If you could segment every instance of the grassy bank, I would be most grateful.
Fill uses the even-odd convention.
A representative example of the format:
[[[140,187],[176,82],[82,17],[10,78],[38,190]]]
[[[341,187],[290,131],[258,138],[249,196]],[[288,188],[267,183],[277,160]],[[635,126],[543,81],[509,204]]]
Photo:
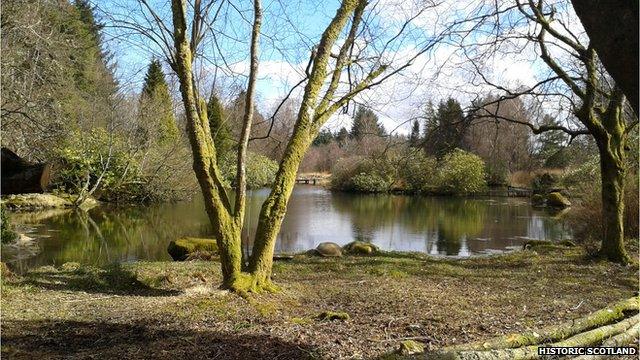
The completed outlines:
[[[144,262],[100,269],[69,264],[57,268],[43,267],[22,276],[5,276],[2,285],[2,354],[14,358],[205,358],[230,359],[377,358],[393,350],[402,339],[414,339],[425,343],[428,349],[487,338],[504,333],[522,331],[578,317],[614,301],[629,297],[638,289],[637,267],[626,267],[587,260],[578,248],[558,250],[541,248],[537,252],[527,251],[501,256],[459,260],[439,260],[419,255],[390,254],[382,257],[348,257],[337,259],[298,257],[288,262],[277,262],[273,277],[283,289],[282,293],[256,296],[248,301],[219,290],[220,272],[217,262]],[[346,312],[350,319],[329,321],[317,319],[319,314],[327,311]]]

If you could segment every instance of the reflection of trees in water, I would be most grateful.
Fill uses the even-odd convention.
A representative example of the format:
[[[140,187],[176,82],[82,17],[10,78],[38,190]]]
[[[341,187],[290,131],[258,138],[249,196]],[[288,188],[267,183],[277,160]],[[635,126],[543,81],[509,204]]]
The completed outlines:
[[[201,236],[206,234],[206,215],[203,210],[192,204],[163,204],[154,206],[117,208],[103,207],[93,209],[88,212],[78,211],[70,212],[38,222],[43,225],[34,236],[42,235],[47,236],[38,239],[42,252],[33,258],[24,260],[20,267],[47,264],[60,264],[71,261],[100,265],[120,261],[128,261],[140,259],[168,259],[166,248],[169,241],[182,236]],[[49,233],[49,229],[56,230]]]
[[[338,211],[351,218],[353,237],[360,240],[371,241],[376,231],[398,224],[408,231],[414,233],[425,234],[426,249],[432,249],[428,242],[435,242],[439,252],[443,252],[449,255],[458,254],[463,237],[473,237],[482,231],[485,221],[486,203],[477,201],[455,198],[437,198],[384,195],[371,195],[333,194],[334,206]]]

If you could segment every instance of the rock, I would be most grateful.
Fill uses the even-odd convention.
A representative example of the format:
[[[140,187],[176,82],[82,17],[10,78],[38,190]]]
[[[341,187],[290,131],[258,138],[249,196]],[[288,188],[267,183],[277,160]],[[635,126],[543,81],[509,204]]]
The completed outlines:
[[[348,313],[344,312],[324,311],[316,316],[317,320],[327,321],[331,321],[336,320],[345,321],[350,319],[350,315]]]
[[[559,192],[552,192],[547,195],[547,205],[552,207],[565,208],[571,206],[571,202]]]
[[[376,254],[380,252],[379,248],[373,244],[367,242],[359,241],[354,241],[341,248],[346,253],[352,255],[371,255]]]
[[[342,255],[342,251],[341,247],[337,244],[332,242],[324,242],[319,244],[316,248],[317,253],[321,256],[328,257],[341,257]]]
[[[72,203],[69,201],[60,197],[50,194],[31,193],[31,194],[10,195],[3,199],[2,203],[10,210],[34,210],[43,209],[62,208],[71,207]]]
[[[216,241],[214,239],[200,238],[187,237],[172,241],[171,241],[168,247],[168,251],[174,261],[184,261],[188,259],[192,256],[200,259],[205,258],[204,253],[208,254],[208,256],[212,256],[218,253],[218,249]]]
[[[544,206],[545,202],[545,198],[543,195],[539,194],[534,194],[531,198],[531,202],[532,206],[536,207],[540,207]]]
[[[398,351],[401,355],[412,355],[424,353],[425,349],[425,345],[422,343],[416,341],[410,340],[405,340],[400,343],[400,345]]]

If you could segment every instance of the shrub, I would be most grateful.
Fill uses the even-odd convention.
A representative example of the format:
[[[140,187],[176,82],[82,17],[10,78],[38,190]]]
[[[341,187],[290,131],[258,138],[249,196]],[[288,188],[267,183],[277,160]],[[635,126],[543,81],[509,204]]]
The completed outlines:
[[[357,156],[352,157],[339,160],[333,169],[331,186],[335,189],[348,191],[371,192],[383,192],[388,191],[395,180],[395,169],[388,158],[374,159]]]
[[[278,164],[274,161],[263,155],[252,152],[248,152],[246,166],[247,186],[250,190],[272,185],[275,179],[276,174],[278,170]],[[224,156],[220,165],[221,170],[224,180],[231,186],[235,186],[236,170],[236,155],[233,151]]]
[[[371,193],[378,193],[387,192],[391,184],[387,181],[381,176],[375,172],[367,174],[368,173],[361,173],[354,176],[351,181],[353,190],[360,192]]]
[[[106,198],[109,192],[115,191],[118,186],[133,179],[137,171],[137,165],[132,157],[124,150],[125,146],[115,137],[110,135],[103,129],[94,129],[87,133],[74,132],[57,152],[62,166],[53,185],[58,189],[71,193],[78,193],[85,185],[88,177],[89,181],[89,188],[91,188],[100,180],[99,188]]]
[[[484,162],[479,156],[464,151],[456,148],[454,151],[446,155],[441,161],[439,165],[438,182],[438,191],[451,194],[468,194],[477,192],[486,187],[486,180]]]
[[[545,194],[557,186],[560,180],[558,176],[551,173],[545,172],[540,174],[536,174],[532,180],[532,188],[534,193],[540,193]]]
[[[4,205],[0,206],[0,240],[3,244],[12,243],[17,239],[18,235],[13,229],[9,221],[7,213],[5,208]]]
[[[435,158],[429,157],[422,151],[419,151],[408,155],[404,160],[399,163],[399,173],[404,183],[404,190],[415,193],[432,191],[437,182],[437,162]]]

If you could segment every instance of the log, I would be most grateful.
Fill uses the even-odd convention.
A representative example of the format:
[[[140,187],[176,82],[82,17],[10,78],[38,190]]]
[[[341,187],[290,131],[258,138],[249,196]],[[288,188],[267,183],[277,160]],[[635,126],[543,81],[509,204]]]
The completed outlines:
[[[53,167],[50,163],[31,163],[23,159],[12,151],[6,148],[1,148],[1,158],[2,174],[0,191],[3,195],[31,193],[42,193],[48,188],[51,178]]]
[[[538,353],[538,348],[543,347],[581,347],[598,345],[608,338],[623,333],[640,322],[640,315],[636,315],[632,317],[611,325],[607,325],[582,333],[576,335],[564,340],[550,344],[526,346],[524,347],[492,350],[476,351],[464,351],[435,354],[437,355],[429,358],[435,358],[451,360],[504,360],[508,359],[519,360],[532,360],[542,358]]]
[[[618,321],[625,318],[631,312],[637,313],[640,308],[640,297],[633,297],[613,304],[603,309],[593,312],[582,318],[568,321],[559,325],[551,326],[540,330],[506,335],[484,341],[480,341],[467,344],[456,345],[443,348],[444,352],[514,348],[525,346],[557,341],[561,340],[582,332]]]
[[[628,345],[633,344],[638,344],[638,340],[640,337],[640,322],[630,328],[626,331],[620,334],[614,336],[603,342],[602,345],[604,347],[619,347]],[[611,356],[603,355],[583,355],[572,359],[575,360],[595,360],[611,358]]]

